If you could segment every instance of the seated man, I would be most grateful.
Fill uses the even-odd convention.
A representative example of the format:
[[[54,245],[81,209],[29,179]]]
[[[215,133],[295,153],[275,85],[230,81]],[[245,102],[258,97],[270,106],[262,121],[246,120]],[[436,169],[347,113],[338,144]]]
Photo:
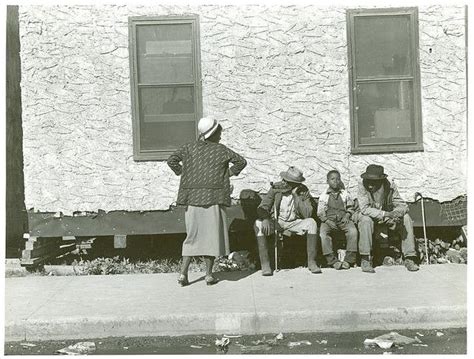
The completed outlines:
[[[359,250],[361,257],[361,265],[362,271],[371,273],[375,272],[370,261],[370,255],[372,247],[375,226],[386,226],[388,230],[388,237],[397,233],[402,242],[401,248],[406,268],[410,271],[415,271],[419,270],[419,266],[415,263],[416,257],[415,243],[413,231],[413,222],[411,218],[408,214],[408,206],[400,196],[397,188],[394,183],[390,183],[387,179],[383,166],[372,164],[366,168],[366,172],[361,175],[362,180],[358,189],[358,198],[360,211],[354,215],[358,222],[359,236]]]
[[[312,216],[315,210],[314,202],[311,197],[308,188],[302,184],[305,179],[302,172],[298,169],[292,166],[285,172],[280,173],[282,181],[274,184],[263,198],[257,209],[258,218],[255,222],[254,227],[258,244],[258,248],[263,276],[272,276],[272,271],[270,265],[268,248],[267,246],[266,237],[273,234],[274,231],[272,215],[278,219],[278,224],[281,230],[286,230],[292,233],[302,235],[306,234],[308,265],[308,269],[313,273],[322,273],[316,262],[317,224],[315,220]],[[277,213],[272,213],[275,207]]]
[[[340,173],[336,170],[330,170],[327,175],[328,189],[320,195],[319,199],[317,215],[321,222],[320,233],[322,250],[323,254],[326,258],[327,264],[338,270],[341,269],[348,269],[355,264],[358,247],[357,241],[358,233],[354,223],[350,220],[354,210],[354,203],[349,194],[344,188],[340,178]],[[334,254],[331,234],[337,231],[344,231],[346,239],[346,253],[342,262],[336,258]]]

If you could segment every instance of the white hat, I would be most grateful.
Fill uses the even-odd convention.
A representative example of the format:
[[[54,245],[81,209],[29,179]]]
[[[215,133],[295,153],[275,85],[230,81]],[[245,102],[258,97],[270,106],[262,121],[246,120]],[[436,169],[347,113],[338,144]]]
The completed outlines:
[[[210,137],[217,129],[219,124],[218,124],[217,120],[206,117],[202,118],[201,118],[198,124],[198,128],[200,135],[204,137],[204,139],[206,139]]]

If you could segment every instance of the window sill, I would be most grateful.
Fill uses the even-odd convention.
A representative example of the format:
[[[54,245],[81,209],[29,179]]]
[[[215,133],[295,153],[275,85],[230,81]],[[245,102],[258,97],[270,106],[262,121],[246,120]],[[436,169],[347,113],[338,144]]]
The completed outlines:
[[[153,152],[139,153],[135,153],[133,157],[134,162],[151,161],[166,161],[171,154],[175,152],[173,151],[155,151]]]
[[[381,145],[373,146],[375,145],[352,147],[351,150],[351,154],[377,154],[381,153],[416,152],[423,152],[424,150],[423,145],[418,144],[416,145],[408,145],[404,146],[400,145]]]

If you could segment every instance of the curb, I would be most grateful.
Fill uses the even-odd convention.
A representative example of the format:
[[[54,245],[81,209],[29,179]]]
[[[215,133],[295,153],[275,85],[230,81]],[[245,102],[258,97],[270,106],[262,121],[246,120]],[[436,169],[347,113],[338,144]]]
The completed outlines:
[[[183,315],[175,314],[141,317],[69,317],[53,321],[34,319],[5,323],[5,341],[36,340],[90,339],[107,337],[174,336],[200,334],[240,334],[245,335],[275,333],[310,332],[346,332],[380,330],[425,329],[459,328],[467,326],[467,306],[454,306],[436,307],[395,308],[366,311],[293,311],[266,313],[245,312],[231,313],[199,313]]]

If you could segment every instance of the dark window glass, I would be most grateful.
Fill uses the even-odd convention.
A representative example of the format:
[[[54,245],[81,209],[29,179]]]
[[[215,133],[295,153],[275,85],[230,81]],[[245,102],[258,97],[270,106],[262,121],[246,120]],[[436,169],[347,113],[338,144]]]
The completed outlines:
[[[184,24],[180,25],[146,25],[137,27],[137,47],[139,78],[139,83],[170,83],[193,82],[193,65],[192,42],[192,28],[190,24]]]
[[[358,78],[363,77],[401,75],[412,75],[410,43],[410,20],[408,16],[384,16],[382,17],[360,17],[355,19],[355,60]]]
[[[389,81],[385,82],[359,83],[357,117],[359,121],[358,135],[360,144],[384,144],[404,142],[414,142],[413,90],[411,81]]]

